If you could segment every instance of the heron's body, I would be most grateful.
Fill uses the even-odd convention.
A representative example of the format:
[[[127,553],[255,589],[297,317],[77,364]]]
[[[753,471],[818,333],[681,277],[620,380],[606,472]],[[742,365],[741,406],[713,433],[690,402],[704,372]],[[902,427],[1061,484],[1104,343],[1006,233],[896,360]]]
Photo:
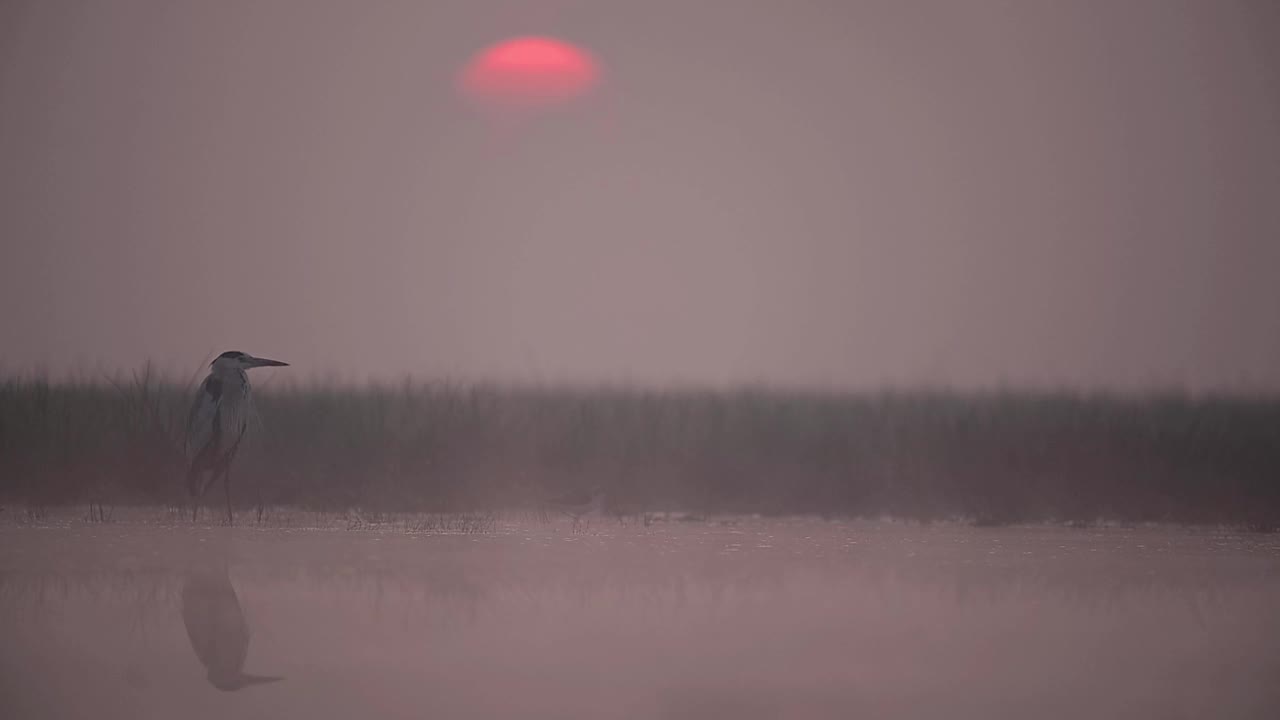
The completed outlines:
[[[247,430],[251,406],[251,389],[246,370],[255,367],[287,365],[279,361],[259,359],[237,351],[222,353],[211,365],[211,372],[200,385],[189,415],[186,448],[189,465],[187,488],[193,500],[193,520],[196,516],[200,500],[217,478],[223,478],[226,497],[228,523],[233,519],[230,495],[229,475],[232,462]]]
[[[251,387],[245,371],[235,370],[229,373],[210,374],[201,384],[190,414],[187,450],[193,476],[204,470],[215,471],[230,463],[246,431],[249,412]]]

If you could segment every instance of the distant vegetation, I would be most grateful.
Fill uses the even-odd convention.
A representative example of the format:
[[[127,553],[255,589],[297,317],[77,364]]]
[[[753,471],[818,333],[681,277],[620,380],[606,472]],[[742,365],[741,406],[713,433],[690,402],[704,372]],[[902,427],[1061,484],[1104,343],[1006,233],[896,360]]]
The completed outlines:
[[[290,505],[319,510],[455,511],[529,506],[549,494],[601,485],[610,507],[621,512],[676,509],[697,512],[815,513],[838,516],[894,516],[919,520],[962,519],[984,524],[1043,521],[1088,523],[1098,520],[1224,523],[1259,529],[1280,528],[1280,398],[1194,397],[1171,394],[1131,397],[1061,393],[900,391],[858,394],[824,394],[754,389],[718,392],[499,387],[411,384],[378,387],[276,386],[256,390],[259,421],[251,429],[251,441],[236,466],[233,486],[238,504]],[[181,504],[183,468],[181,439],[191,388],[143,374],[118,383],[56,383],[26,378],[0,381],[0,499],[39,507],[61,504]]]

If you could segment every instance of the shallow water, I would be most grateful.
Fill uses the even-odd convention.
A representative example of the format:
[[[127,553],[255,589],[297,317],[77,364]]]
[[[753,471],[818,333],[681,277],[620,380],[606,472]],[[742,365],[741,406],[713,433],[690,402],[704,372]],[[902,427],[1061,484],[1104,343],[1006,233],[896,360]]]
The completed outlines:
[[[1280,708],[1280,537],[1160,528],[1110,529],[922,527],[888,523],[728,518],[708,522],[622,525],[599,518],[576,530],[567,522],[500,521],[485,533],[407,533],[402,525],[351,531],[342,526],[221,528],[135,519],[94,525],[78,520],[0,524],[0,716],[9,717],[801,718],[900,717],[945,718],[1275,718]],[[224,692],[210,678],[241,672],[284,679]],[[238,653],[223,670],[210,674],[200,658]],[[248,630],[247,651],[235,628]]]

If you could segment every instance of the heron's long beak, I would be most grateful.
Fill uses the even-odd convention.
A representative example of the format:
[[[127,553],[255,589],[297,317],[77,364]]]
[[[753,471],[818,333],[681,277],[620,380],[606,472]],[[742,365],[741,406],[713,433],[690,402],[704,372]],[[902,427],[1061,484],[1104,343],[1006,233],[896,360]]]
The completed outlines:
[[[273,367],[288,366],[289,364],[285,362],[274,360],[254,357],[250,361],[250,367]]]

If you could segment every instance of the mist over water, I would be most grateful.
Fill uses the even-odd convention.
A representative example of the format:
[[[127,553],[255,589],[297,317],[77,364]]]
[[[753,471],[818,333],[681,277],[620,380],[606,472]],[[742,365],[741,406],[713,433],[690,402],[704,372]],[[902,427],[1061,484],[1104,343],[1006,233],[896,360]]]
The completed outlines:
[[[414,532],[399,524],[352,526],[343,518],[297,515],[251,531],[181,527],[136,517],[108,526],[66,528],[58,533],[6,523],[0,530],[0,597],[6,706],[14,717],[343,717],[371,713],[386,717],[827,718],[858,716],[989,718],[1270,717],[1280,699],[1273,678],[1280,665],[1275,608],[1280,599],[1280,546],[1267,537],[1162,529],[1003,529],[731,518],[709,523],[627,523],[598,518],[575,530],[567,520],[503,519],[485,533]],[[251,633],[244,670],[285,679],[228,693],[211,686],[185,626],[193,568],[220,567]]]

